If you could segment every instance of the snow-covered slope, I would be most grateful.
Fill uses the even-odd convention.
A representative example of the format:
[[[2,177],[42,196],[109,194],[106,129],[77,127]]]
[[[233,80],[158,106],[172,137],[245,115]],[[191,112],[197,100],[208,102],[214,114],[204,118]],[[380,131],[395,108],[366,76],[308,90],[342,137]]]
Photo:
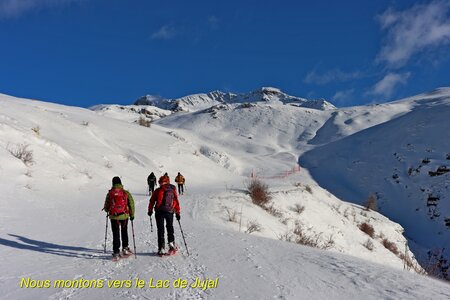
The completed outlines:
[[[172,128],[201,147],[201,153],[238,174],[248,174],[253,171],[268,175],[276,175],[277,170],[293,168],[299,155],[302,166],[307,168],[318,183],[340,198],[362,205],[370,194],[376,194],[379,199],[381,212],[404,226],[411,245],[422,262],[426,264],[430,261],[429,251],[445,258],[450,256],[447,252],[449,240],[446,233],[450,225],[449,203],[447,197],[449,175],[429,176],[450,169],[447,127],[449,88],[443,88],[414,97],[389,103],[329,110],[306,109],[288,101],[280,102],[282,92],[272,88],[263,88],[264,93],[252,92],[242,104],[220,104],[189,114],[176,114],[158,121],[163,126]],[[264,96],[266,101],[251,102]],[[410,215],[420,215],[420,222]],[[385,183],[389,181],[395,183],[395,187]],[[307,155],[302,154],[311,150]],[[388,199],[401,199],[393,201]]]
[[[208,109],[188,114],[174,114],[157,122],[161,126],[172,128],[196,143],[220,153],[229,160],[232,167],[238,174],[247,175],[253,170],[267,174],[275,174],[280,170],[289,169],[297,165],[297,160],[301,145],[305,145],[325,121],[329,117],[329,113],[319,110],[302,108],[278,103],[244,103],[231,105],[218,105]]]
[[[411,245],[425,265],[430,262],[429,251],[442,260],[442,264],[446,269],[445,257],[449,257],[448,248],[450,240],[447,233],[450,222],[448,194],[448,173],[442,174],[449,168],[450,148],[448,144],[449,89],[444,88],[414,97],[390,103],[321,111],[283,105],[277,102],[261,103],[248,103],[240,105],[219,105],[191,114],[176,114],[158,121],[163,126],[173,128],[200,144],[207,144],[208,149],[220,155],[229,167],[239,174],[248,174],[253,171],[270,176],[276,175],[274,170],[291,169],[300,155],[300,164],[307,169],[318,183],[340,198],[362,205],[371,194],[377,194],[382,213],[404,226]],[[236,165],[245,166],[240,170]]]
[[[172,111],[149,105],[129,105],[125,106],[117,105],[97,105],[90,108],[92,110],[103,116],[117,119],[126,121],[132,123],[137,123],[139,120],[141,118],[150,122],[167,116],[173,113]]]
[[[450,200],[449,196],[450,182],[450,173],[445,173],[450,167],[450,122],[450,89],[442,89],[385,105],[394,110],[401,111],[403,107],[410,107],[402,115],[339,140],[314,149],[302,156],[300,161],[311,173],[318,183],[339,197],[360,204],[364,202],[371,193],[376,193],[381,212],[405,227],[407,237],[412,241],[416,251],[422,255],[422,261],[428,261],[427,251],[442,252],[445,257],[449,257],[450,237],[448,230],[450,230]]]
[[[403,262],[381,245],[380,232],[400,247],[405,243],[400,226],[373,212],[367,212],[349,203],[344,203],[315,184],[306,170],[287,172],[296,163],[298,146],[306,143],[327,119],[325,112],[274,103],[247,107],[236,104],[233,110],[245,112],[228,122],[221,109],[217,115],[202,110],[191,114],[175,114],[156,122],[149,128],[128,122],[126,117],[110,118],[90,110],[4,96],[0,96],[0,206],[3,216],[0,220],[1,276],[0,289],[4,297],[14,299],[44,298],[59,299],[67,298],[98,299],[115,297],[128,298],[228,299],[238,297],[246,299],[287,298],[311,297],[321,299],[358,297],[381,298],[420,298],[445,299],[450,296],[448,285],[403,270]],[[151,232],[147,214],[146,176],[152,171],[158,174],[168,171],[171,176],[180,170],[187,177],[187,193],[181,197],[183,227],[191,256],[187,256],[177,228],[176,237],[183,250],[178,256],[163,260],[153,256],[156,245],[156,234]],[[106,217],[101,210],[111,177],[120,175],[125,186],[135,198],[137,210],[134,226],[138,258],[112,264],[103,250]],[[219,278],[219,287],[205,291],[193,288],[180,289],[122,288],[81,289],[77,288],[43,289],[20,288],[20,278],[80,280],[145,279],[185,279],[191,282],[198,278]],[[273,209],[270,213],[252,204],[242,189],[251,169],[271,185]],[[331,251],[323,251],[277,240],[288,239],[297,225]],[[249,221],[256,220],[262,225],[261,231],[250,234],[239,233],[239,224],[229,221],[225,207],[240,212],[241,233],[249,230]],[[373,252],[362,245],[370,238],[357,227],[364,221],[374,225]],[[26,164],[11,154],[25,144],[32,153],[32,162]],[[213,120],[224,125],[241,123],[242,133],[223,126],[221,132],[208,128]],[[189,121],[182,116],[190,116],[190,120],[199,122],[195,129],[183,129]],[[303,212],[294,212],[297,203],[305,208]],[[293,118],[285,130],[286,115]],[[165,127],[169,119],[174,124],[171,128]],[[207,138],[208,130],[218,136]],[[285,115],[277,106],[288,108]],[[297,114],[304,124],[296,124]],[[108,233],[108,250],[112,238]],[[244,148],[239,153],[235,146]],[[315,116],[310,121],[306,115]]]

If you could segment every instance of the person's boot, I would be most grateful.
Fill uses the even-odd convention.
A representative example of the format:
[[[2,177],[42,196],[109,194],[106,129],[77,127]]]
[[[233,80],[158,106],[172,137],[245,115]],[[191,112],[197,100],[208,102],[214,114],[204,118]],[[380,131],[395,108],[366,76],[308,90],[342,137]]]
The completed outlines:
[[[168,253],[171,255],[175,254],[176,253],[178,249],[175,244],[174,242],[171,242],[167,245],[169,245],[169,249]]]
[[[113,257],[112,260],[114,261],[118,261],[121,257],[119,252],[115,253],[113,253]]]
[[[166,252],[164,248],[162,247],[161,249],[160,247],[157,253],[158,255],[162,256],[166,254]]]
[[[167,245],[169,245],[169,250],[175,250],[176,248],[175,244],[173,243],[175,242],[171,242]]]
[[[124,256],[129,256],[133,254],[129,247],[125,247],[124,249],[123,247],[122,254]]]

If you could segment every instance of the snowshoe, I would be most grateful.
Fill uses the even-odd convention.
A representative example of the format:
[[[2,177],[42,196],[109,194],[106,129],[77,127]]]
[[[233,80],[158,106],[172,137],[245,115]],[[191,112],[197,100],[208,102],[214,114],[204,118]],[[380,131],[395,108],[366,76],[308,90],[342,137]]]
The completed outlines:
[[[126,258],[132,255],[134,253],[129,249],[131,248],[127,247],[123,249],[122,252],[121,256],[122,258]]]
[[[175,255],[177,253],[178,249],[179,248],[172,248],[174,249],[169,249],[169,250],[167,254],[169,256]]]
[[[170,244],[169,242],[169,246],[168,255],[175,255],[178,250],[178,247],[173,243],[175,242],[171,242]]]
[[[121,253],[114,253],[112,259],[113,262],[115,262],[119,261],[121,257],[120,254]]]
[[[164,248],[160,248],[157,253],[158,256],[163,257],[161,256],[166,256],[167,254],[167,253]]]

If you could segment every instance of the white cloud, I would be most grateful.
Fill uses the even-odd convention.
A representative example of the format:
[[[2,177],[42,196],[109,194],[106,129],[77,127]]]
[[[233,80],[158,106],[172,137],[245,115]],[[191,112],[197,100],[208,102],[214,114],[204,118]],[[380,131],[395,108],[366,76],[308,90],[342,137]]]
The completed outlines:
[[[307,74],[303,81],[309,84],[313,84],[324,85],[330,82],[341,82],[360,78],[364,76],[361,72],[357,71],[353,72],[344,72],[339,69],[333,69],[319,75],[316,71],[317,70],[313,70]]]
[[[210,29],[214,30],[218,29],[220,21],[216,16],[212,15],[210,16],[209,16],[207,20],[210,27]]]
[[[6,19],[11,18],[18,17],[30,11],[44,7],[51,7],[59,5],[63,5],[72,2],[81,1],[79,0],[0,0],[0,18]]]
[[[349,89],[347,90],[338,91],[331,97],[332,101],[337,105],[342,106],[347,105],[352,103],[352,100],[354,95],[355,89]]]
[[[164,25],[158,30],[152,34],[151,38],[154,39],[160,39],[167,40],[173,38],[176,34],[176,32],[174,28],[168,25]]]
[[[408,82],[407,81],[411,74],[412,73],[409,72],[401,74],[393,73],[389,73],[383,77],[380,81],[376,83],[368,93],[368,94],[381,96],[390,97],[398,85],[404,85]]]
[[[378,16],[378,20],[382,29],[386,31],[385,41],[377,57],[377,62],[386,62],[390,67],[399,68],[403,66],[410,60],[412,56],[425,50],[431,50],[444,45],[450,44],[450,19],[448,15],[450,8],[450,0],[439,0],[424,4],[418,4],[404,11],[396,11],[391,8],[387,10],[382,14]]]

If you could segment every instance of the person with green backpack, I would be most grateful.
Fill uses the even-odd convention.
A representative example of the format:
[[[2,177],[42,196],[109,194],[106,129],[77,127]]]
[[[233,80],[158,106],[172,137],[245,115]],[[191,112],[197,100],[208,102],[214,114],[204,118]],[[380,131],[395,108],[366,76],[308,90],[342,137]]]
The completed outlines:
[[[108,192],[105,199],[103,211],[104,209],[110,218],[113,237],[113,260],[117,260],[121,257],[129,257],[132,253],[129,247],[128,230],[128,218],[132,221],[134,220],[135,208],[133,197],[128,191],[124,189],[120,178],[116,176],[112,180],[112,187]],[[122,243],[122,254],[120,251],[120,246]]]

